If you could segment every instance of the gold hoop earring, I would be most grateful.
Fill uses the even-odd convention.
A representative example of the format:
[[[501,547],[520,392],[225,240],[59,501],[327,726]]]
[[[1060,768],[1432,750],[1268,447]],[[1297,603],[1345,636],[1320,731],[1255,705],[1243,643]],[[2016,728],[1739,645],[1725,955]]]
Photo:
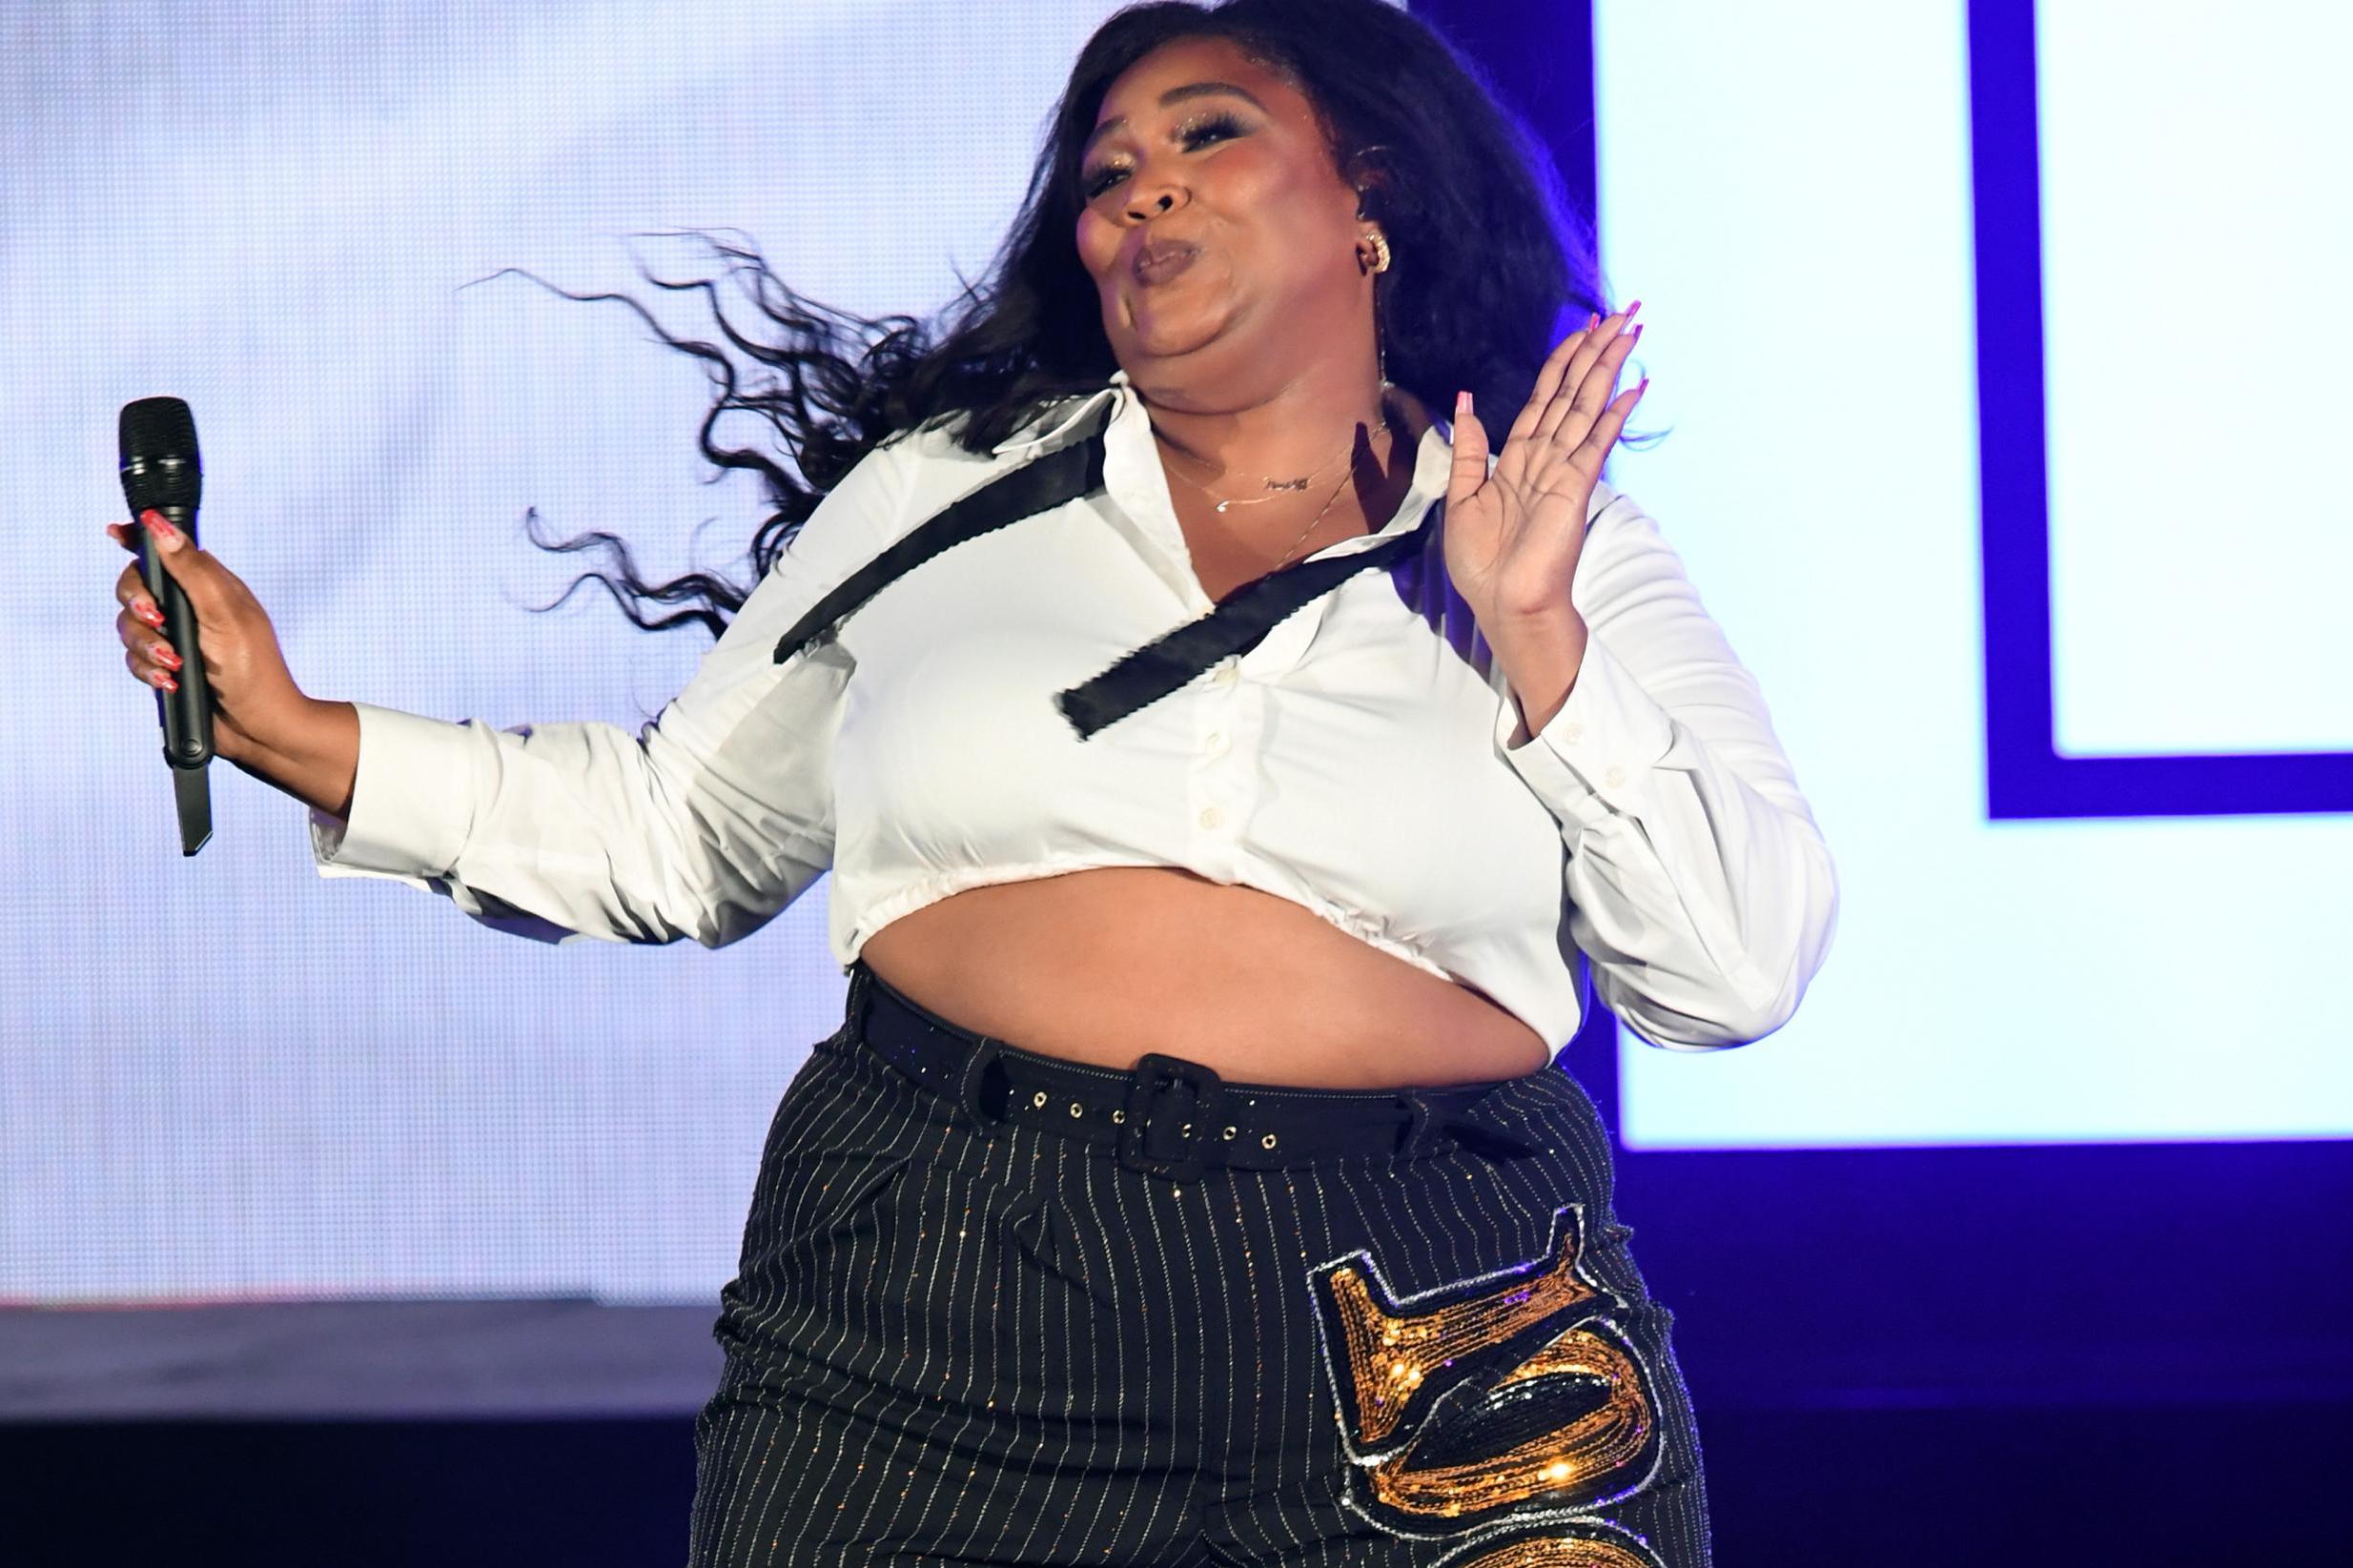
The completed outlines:
[[[1391,266],[1392,253],[1384,234],[1378,228],[1367,232],[1364,237],[1372,248],[1372,259],[1367,271],[1375,275],[1383,273]],[[1360,250],[1360,265],[1363,265],[1363,253]]]

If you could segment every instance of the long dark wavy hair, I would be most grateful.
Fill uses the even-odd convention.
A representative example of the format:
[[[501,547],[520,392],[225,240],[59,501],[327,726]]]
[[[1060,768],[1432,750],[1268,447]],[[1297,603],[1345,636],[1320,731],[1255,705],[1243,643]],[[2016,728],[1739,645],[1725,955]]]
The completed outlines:
[[[1525,127],[1500,106],[1482,73],[1425,24],[1384,0],[1230,0],[1213,6],[1160,0],[1112,15],[1080,50],[1036,160],[1023,205],[989,270],[931,325],[908,316],[861,318],[805,298],[772,275],[755,248],[692,230],[718,260],[716,275],[675,281],[639,271],[657,289],[701,294],[726,346],[673,336],[632,295],[559,294],[628,305],[669,346],[701,360],[717,395],[699,430],[699,450],[720,469],[757,473],[774,508],[750,544],[751,583],[759,581],[828,491],[860,459],[894,433],[953,425],[959,445],[982,456],[1063,398],[1098,390],[1116,368],[1100,322],[1097,289],[1075,252],[1081,147],[1115,79],[1157,47],[1182,38],[1224,38],[1299,88],[1317,111],[1338,168],[1364,192],[1364,216],[1381,225],[1397,259],[1377,280],[1375,305],[1389,377],[1433,408],[1451,408],[1455,391],[1469,388],[1498,434],[1530,395],[1540,364],[1569,323],[1590,309],[1606,313],[1589,218],[1570,209],[1552,160]],[[551,552],[610,551],[609,564],[572,580],[558,605],[585,581],[602,582],[638,627],[657,631],[700,624],[719,636],[750,590],[706,571],[650,584],[640,578],[624,540],[604,530],[559,541],[539,538],[536,510],[526,521],[533,543]],[[718,421],[736,411],[757,415],[775,435],[784,456],[716,441]],[[748,332],[727,318],[718,288],[740,285],[762,319]],[[728,349],[760,367],[747,385]]]

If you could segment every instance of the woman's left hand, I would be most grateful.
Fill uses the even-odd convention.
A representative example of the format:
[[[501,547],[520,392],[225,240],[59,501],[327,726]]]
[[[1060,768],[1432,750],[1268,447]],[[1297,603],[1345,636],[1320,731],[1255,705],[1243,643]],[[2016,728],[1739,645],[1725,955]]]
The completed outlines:
[[[1486,434],[1464,394],[1459,396],[1453,432],[1453,456],[1443,531],[1445,562],[1453,585],[1489,633],[1518,621],[1553,615],[1574,616],[1569,591],[1585,538],[1587,504],[1606,458],[1641,394],[1641,386],[1612,398],[1617,376],[1641,331],[1624,332],[1640,301],[1623,313],[1594,320],[1566,338],[1548,356],[1490,472]]]

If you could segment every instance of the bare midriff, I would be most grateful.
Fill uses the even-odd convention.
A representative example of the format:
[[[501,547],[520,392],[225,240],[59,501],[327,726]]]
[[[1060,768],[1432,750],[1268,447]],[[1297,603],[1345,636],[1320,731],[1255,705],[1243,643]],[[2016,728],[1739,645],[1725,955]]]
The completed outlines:
[[[1250,886],[1217,884],[1176,866],[1112,866],[966,889],[897,918],[866,941],[861,955],[880,979],[944,1019],[1026,1050],[1126,1070],[1153,1051],[1206,1064],[1228,1081],[1342,1089],[1429,1087],[1513,1078],[1544,1067],[1551,1053],[1536,1031],[1473,988],[1435,975],[1346,932],[1298,903]]]
[[[1178,866],[1108,866],[966,889],[899,917],[866,940],[860,954],[878,977],[942,1018],[1026,1050],[1126,1070],[1151,1052],[1204,1063],[1227,1081],[1337,1089],[1434,1087],[1519,1077],[1545,1066],[1552,1052],[1537,1032],[1475,988],[1433,973],[1356,937],[1294,901],[1250,886],[1216,883]],[[1217,603],[1273,568],[1373,527],[1368,519],[1394,517],[1410,486],[1417,445],[1430,417],[1411,395],[1390,389],[1397,438],[1378,478],[1340,492],[1303,538],[1296,521],[1259,527],[1248,511],[1220,516],[1206,494],[1179,484],[1170,495],[1197,579]]]

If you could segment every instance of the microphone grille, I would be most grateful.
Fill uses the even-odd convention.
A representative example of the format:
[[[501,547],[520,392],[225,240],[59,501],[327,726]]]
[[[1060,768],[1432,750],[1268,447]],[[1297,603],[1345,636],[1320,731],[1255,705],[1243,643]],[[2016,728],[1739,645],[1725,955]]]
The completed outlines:
[[[195,506],[200,499],[201,469],[195,430],[190,406],[178,397],[153,397],[124,404],[118,419],[118,450],[126,495],[135,512],[149,506]]]

